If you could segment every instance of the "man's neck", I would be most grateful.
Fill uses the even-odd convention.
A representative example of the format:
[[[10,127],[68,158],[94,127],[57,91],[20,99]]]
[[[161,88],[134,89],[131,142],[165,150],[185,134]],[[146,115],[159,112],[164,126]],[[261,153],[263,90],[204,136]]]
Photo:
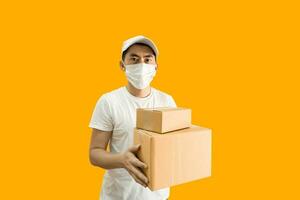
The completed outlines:
[[[126,87],[129,93],[136,97],[138,97],[143,98],[148,96],[149,95],[150,95],[151,90],[150,86],[149,86],[144,89],[138,89],[133,86],[128,82],[127,86]]]

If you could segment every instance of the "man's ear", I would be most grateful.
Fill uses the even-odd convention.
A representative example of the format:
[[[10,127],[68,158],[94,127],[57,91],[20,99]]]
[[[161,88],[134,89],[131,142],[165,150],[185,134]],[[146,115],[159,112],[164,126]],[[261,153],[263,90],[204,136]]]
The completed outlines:
[[[158,64],[156,64],[156,69],[155,67],[156,71],[158,68]]]
[[[120,69],[123,71],[125,71],[125,67],[122,61],[120,61]]]

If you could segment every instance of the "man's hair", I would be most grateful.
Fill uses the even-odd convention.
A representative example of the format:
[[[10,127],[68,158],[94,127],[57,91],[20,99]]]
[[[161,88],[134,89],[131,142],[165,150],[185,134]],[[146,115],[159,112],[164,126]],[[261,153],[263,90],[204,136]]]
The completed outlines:
[[[126,55],[130,47],[137,44],[137,45],[141,45],[146,46],[150,48],[155,58],[156,61],[156,55],[154,51],[149,45],[142,43],[136,43],[132,45],[125,50],[122,54],[122,61],[124,61]]]

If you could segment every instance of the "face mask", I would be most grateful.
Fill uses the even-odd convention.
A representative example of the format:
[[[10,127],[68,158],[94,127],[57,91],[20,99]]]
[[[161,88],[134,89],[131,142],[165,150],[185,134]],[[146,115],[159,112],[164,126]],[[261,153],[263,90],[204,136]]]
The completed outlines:
[[[125,67],[126,72],[126,76],[128,80],[135,88],[139,89],[143,89],[150,85],[151,82],[156,73],[156,66],[155,64],[137,63],[139,64],[126,65],[123,63]]]

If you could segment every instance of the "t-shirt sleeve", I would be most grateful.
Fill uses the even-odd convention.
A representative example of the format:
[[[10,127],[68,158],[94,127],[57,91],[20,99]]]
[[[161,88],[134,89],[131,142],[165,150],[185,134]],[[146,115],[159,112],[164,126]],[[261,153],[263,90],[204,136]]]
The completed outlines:
[[[169,96],[168,100],[169,98],[169,107],[177,107],[176,103],[173,98],[172,96]]]
[[[93,128],[104,131],[112,131],[113,129],[113,122],[111,113],[111,109],[105,95],[102,95],[98,100],[94,109],[89,125],[90,128]]]

